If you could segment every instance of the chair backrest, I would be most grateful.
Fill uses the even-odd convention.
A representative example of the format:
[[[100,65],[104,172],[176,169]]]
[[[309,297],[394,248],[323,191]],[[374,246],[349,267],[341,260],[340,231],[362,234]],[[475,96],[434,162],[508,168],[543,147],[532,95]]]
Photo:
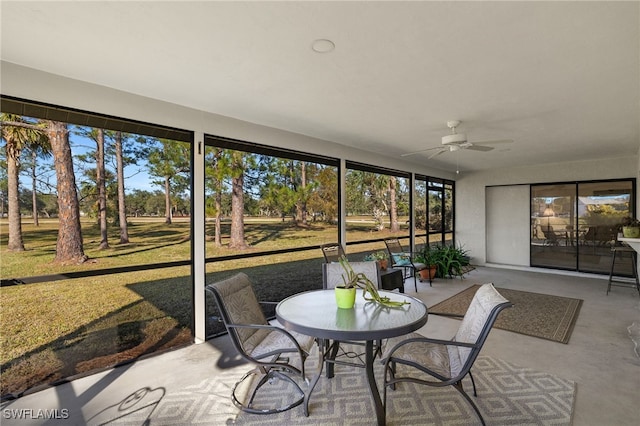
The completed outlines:
[[[341,264],[337,263],[325,263],[323,266],[323,289],[332,289],[343,284],[343,274],[346,274]],[[349,262],[355,273],[363,273],[368,279],[372,281],[377,288],[380,288],[380,271],[378,263],[373,261],[366,261],[364,262]]]
[[[232,324],[269,325],[257,299],[251,283],[247,275],[243,273],[239,273],[227,279],[207,285],[207,289],[213,294],[221,316],[231,339],[237,350],[244,355],[250,357],[252,352],[259,343],[269,334],[269,330],[257,328],[238,328],[228,327]]]
[[[322,251],[326,262],[328,263],[333,262],[338,262],[340,257],[347,256],[341,245],[337,243],[331,243],[329,244],[325,244],[320,247]]]
[[[411,260],[409,256],[407,256],[402,246],[397,238],[390,238],[384,240],[386,246],[389,253],[389,258],[392,266],[400,266],[411,265]]]
[[[453,340],[459,342],[472,343],[478,346],[471,348],[448,346],[450,361],[450,365],[452,377],[457,375],[464,371],[466,373],[477,357],[499,313],[504,309],[513,305],[507,300],[494,288],[493,284],[489,283],[481,286],[477,291],[473,298],[458,330]]]
[[[391,255],[392,254],[399,254],[404,253],[404,250],[402,246],[397,238],[389,238],[384,241],[387,248]]]

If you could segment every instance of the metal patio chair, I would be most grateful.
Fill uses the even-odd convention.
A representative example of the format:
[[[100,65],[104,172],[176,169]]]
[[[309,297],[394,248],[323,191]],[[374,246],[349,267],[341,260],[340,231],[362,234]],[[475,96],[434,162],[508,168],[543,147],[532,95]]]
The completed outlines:
[[[386,346],[392,348],[385,353],[384,380],[384,406],[386,412],[387,388],[395,389],[397,383],[408,382],[430,386],[441,387],[451,385],[468,401],[484,425],[484,420],[477,406],[464,390],[461,381],[469,374],[473,387],[474,396],[477,396],[475,382],[471,373],[471,369],[483,346],[500,312],[504,309],[513,306],[490,284],[484,284],[476,292],[455,336],[450,340],[431,339],[415,333],[399,338],[390,339]],[[403,366],[401,370],[397,368],[399,363]],[[423,373],[431,377],[428,380]]]
[[[423,263],[415,262],[413,254],[405,251],[397,238],[386,238],[384,241],[389,253],[391,266],[393,268],[402,268],[404,272],[403,275],[403,279],[406,280],[406,278],[412,277],[416,280],[419,280],[418,271],[425,269],[428,266]],[[414,281],[415,286],[415,290],[417,293],[417,281]],[[431,279],[429,281],[430,286],[432,286]]]
[[[213,295],[228,333],[235,348],[243,358],[256,366],[239,380],[232,389],[232,402],[243,411],[256,414],[268,414],[282,412],[297,406],[303,402],[305,393],[290,375],[298,376],[305,382],[305,361],[315,341],[312,337],[288,331],[268,323],[254,292],[251,282],[246,274],[239,273],[227,279],[210,285],[205,288]],[[254,406],[254,400],[264,385],[269,383],[275,379],[285,380],[293,385],[301,396],[283,407],[269,408],[258,408]],[[255,378],[257,382],[246,402],[241,401],[236,392],[240,384]],[[301,366],[296,366],[289,360],[289,356],[298,357]]]
[[[321,245],[321,249],[325,259],[326,263],[338,262],[341,257],[346,255],[345,251],[340,244],[336,243],[329,243],[327,244]]]

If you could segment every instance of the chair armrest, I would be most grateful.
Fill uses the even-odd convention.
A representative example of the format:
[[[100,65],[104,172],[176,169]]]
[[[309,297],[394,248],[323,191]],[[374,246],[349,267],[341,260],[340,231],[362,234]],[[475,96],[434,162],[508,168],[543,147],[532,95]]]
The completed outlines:
[[[401,347],[407,344],[412,343],[419,342],[437,344],[448,346],[456,346],[460,347],[475,348],[479,346],[473,343],[459,342],[450,340],[436,339],[425,337],[414,337],[402,341],[396,344],[391,350],[387,351],[388,355],[383,360],[383,362],[393,357],[393,353],[397,351]]]
[[[423,337],[419,338],[413,338],[407,339],[399,343],[392,350],[393,352],[396,348],[412,342],[421,342],[453,346],[467,347],[472,348],[477,346],[476,344],[472,343],[461,342],[449,340],[428,338],[429,337]]]
[[[227,324],[225,325],[229,328],[238,328],[261,329],[267,329],[281,333],[287,336],[292,342],[296,349],[300,353],[307,353],[307,351],[303,350],[300,345],[296,338],[288,331],[284,328],[272,325],[252,324]]]
[[[412,260],[416,257],[415,256],[419,254],[419,252],[404,252],[399,254],[406,256],[410,259]]]

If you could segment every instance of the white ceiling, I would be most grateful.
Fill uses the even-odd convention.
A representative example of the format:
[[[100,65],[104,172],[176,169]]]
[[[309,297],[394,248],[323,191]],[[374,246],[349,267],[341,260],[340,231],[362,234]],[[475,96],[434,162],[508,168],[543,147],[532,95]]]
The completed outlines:
[[[632,2],[164,2],[28,2],[1,1],[2,60],[202,110],[325,139],[391,156],[439,145],[449,119],[463,120],[459,130],[467,133],[470,142],[512,138],[513,144],[499,145],[491,152],[460,151],[426,160],[429,153],[405,158],[445,170],[477,170],[498,167],[639,155],[640,140],[640,2]],[[318,54],[311,49],[313,40],[325,38],[335,42],[334,51]]]

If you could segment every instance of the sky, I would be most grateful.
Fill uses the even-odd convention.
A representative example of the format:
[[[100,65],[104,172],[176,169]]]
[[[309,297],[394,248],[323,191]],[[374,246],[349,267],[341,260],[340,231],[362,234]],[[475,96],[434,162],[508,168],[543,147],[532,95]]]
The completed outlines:
[[[161,186],[155,185],[151,182],[151,178],[147,172],[147,164],[146,160],[142,159],[136,164],[132,164],[125,166],[124,172],[125,178],[125,191],[128,193],[135,189],[144,190],[152,192],[162,190]],[[96,148],[96,143],[91,139],[75,133],[70,126],[70,140],[74,162],[74,171],[76,175],[76,181],[78,185],[86,178],[83,174],[83,169],[90,169],[95,168],[95,163],[89,164],[82,161],[77,158],[78,155],[84,155],[95,152]],[[53,157],[43,159],[39,159],[39,179],[46,181],[49,187],[55,187],[56,179],[53,169]],[[32,189],[32,185],[31,181],[30,170],[23,169],[20,178],[20,183],[22,188]],[[115,159],[107,160],[105,165],[110,172],[115,173]],[[42,192],[51,192],[51,189],[47,189],[45,185],[37,189]]]

